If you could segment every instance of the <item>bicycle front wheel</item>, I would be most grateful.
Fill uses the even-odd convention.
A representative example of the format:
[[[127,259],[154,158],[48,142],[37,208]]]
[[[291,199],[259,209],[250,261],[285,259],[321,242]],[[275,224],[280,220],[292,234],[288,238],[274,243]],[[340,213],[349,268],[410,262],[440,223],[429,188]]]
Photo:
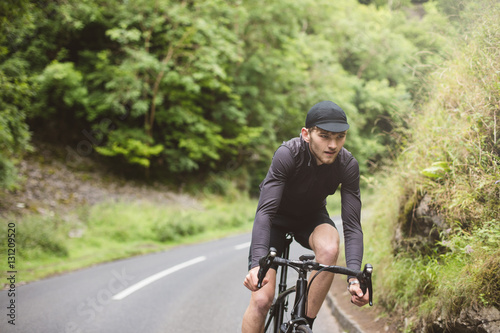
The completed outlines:
[[[309,326],[305,325],[299,325],[296,329],[295,331],[299,333],[313,333],[313,332]]]
[[[291,287],[279,295],[278,295],[277,299],[273,302],[272,309],[266,319],[265,332],[271,332],[276,333],[280,332],[280,328],[285,314],[284,309],[286,303],[289,295],[295,292],[295,287]]]

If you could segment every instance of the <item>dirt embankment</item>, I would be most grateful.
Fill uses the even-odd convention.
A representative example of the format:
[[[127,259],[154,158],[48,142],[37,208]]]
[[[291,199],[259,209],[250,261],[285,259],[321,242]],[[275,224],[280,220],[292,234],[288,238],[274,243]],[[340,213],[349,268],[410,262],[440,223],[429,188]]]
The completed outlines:
[[[106,201],[149,201],[164,204],[197,205],[197,200],[188,195],[177,192],[161,184],[148,185],[121,179],[110,172],[104,170],[90,159],[67,160],[63,151],[39,143],[36,148],[36,152],[31,154],[21,161],[17,167],[20,180],[18,188],[14,190],[0,192],[0,214],[4,215],[11,214],[21,215],[29,213],[52,214],[65,214],[82,205],[92,205]]]

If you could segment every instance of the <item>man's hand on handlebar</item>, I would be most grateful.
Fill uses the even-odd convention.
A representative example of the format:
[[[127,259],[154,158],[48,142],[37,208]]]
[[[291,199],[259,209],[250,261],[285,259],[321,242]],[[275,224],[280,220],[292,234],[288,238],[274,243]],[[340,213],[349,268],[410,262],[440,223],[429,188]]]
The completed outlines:
[[[258,278],[259,266],[256,266],[250,270],[245,278],[244,282],[244,286],[250,290],[251,291],[256,291],[260,289],[257,287],[258,283]],[[266,276],[262,282],[262,286],[266,285],[269,281],[268,277]]]
[[[369,302],[369,293],[368,289],[364,295],[363,296],[363,291],[361,290],[360,285],[359,283],[354,283],[349,285],[348,290],[350,292],[351,296],[351,303],[352,303],[360,307],[364,306],[365,305]],[[353,282],[351,281],[356,281],[356,279],[350,279],[351,284]]]

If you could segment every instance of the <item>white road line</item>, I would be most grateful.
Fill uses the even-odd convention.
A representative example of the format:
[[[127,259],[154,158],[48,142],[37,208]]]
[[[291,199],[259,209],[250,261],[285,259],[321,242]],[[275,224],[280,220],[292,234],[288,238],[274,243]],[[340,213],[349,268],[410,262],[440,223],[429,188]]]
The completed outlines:
[[[198,263],[203,261],[207,259],[205,256],[201,256],[185,262],[177,265],[146,278],[139,282],[124,290],[112,297],[113,300],[121,300],[126,297],[138,290],[166,276],[182,269]]]
[[[235,250],[239,250],[244,249],[249,247],[251,243],[249,242],[245,242],[247,243],[243,243],[235,246],[234,248]]]

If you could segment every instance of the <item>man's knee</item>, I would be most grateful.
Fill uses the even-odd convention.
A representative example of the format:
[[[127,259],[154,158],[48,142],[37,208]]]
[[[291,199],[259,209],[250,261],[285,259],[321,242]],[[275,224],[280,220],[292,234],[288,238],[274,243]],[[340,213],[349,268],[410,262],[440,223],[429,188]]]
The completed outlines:
[[[316,259],[320,263],[328,265],[332,265],[336,264],[338,258],[339,252],[339,239],[338,234],[335,229],[334,232],[330,235],[325,234],[321,237],[316,239],[315,245],[313,249],[315,253]]]
[[[252,294],[251,301],[256,310],[262,314],[267,314],[272,304],[274,298],[274,294],[273,290],[266,290],[262,289],[258,291],[253,293]]]
[[[328,265],[335,265],[339,254],[339,236],[337,230],[333,226],[326,224],[322,224],[316,228],[311,236],[310,243],[312,248],[315,253],[316,259],[320,263]]]
[[[336,241],[331,243],[327,243],[317,247],[315,252],[316,260],[321,263],[323,264],[330,265],[335,265],[337,261],[339,253],[339,245]]]

